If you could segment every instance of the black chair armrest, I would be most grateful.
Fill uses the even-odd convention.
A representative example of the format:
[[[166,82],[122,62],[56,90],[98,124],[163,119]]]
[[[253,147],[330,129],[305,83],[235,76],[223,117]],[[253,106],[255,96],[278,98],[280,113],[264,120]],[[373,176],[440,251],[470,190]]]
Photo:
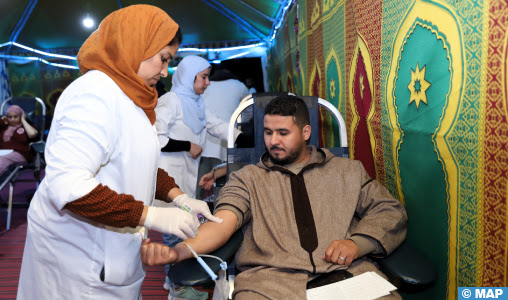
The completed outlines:
[[[35,152],[40,154],[44,153],[45,149],[45,142],[43,141],[38,141],[30,144],[30,145]]]
[[[197,261],[196,259],[192,258],[172,265],[168,273],[168,276],[173,283],[183,286],[190,286],[203,285],[212,282],[212,280],[208,274]],[[225,261],[231,258],[239,248],[243,240],[243,234],[242,230],[237,230],[231,237],[225,245],[210,254],[218,257]],[[207,257],[202,258],[216,275],[220,269],[220,262],[216,259]]]
[[[219,188],[223,187],[226,183],[227,182],[226,177],[227,176],[223,176],[221,177],[216,179],[215,184],[216,187]]]
[[[400,291],[413,293],[425,289],[433,284],[437,279],[437,272],[432,263],[414,248],[405,240],[396,250],[387,257],[376,260],[383,272],[388,276],[390,280]]]
[[[218,187],[223,187],[225,184],[227,180],[227,176],[222,176],[218,178],[216,178],[215,182],[215,186]],[[213,168],[214,172],[216,170],[227,166],[227,163],[222,163],[218,165],[217,165]]]

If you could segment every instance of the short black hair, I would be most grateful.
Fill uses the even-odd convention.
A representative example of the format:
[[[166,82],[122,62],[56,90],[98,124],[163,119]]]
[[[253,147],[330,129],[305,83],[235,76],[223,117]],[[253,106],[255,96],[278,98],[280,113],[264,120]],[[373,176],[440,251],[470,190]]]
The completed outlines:
[[[264,115],[273,115],[288,116],[292,116],[295,123],[301,130],[305,125],[310,125],[309,114],[307,106],[304,101],[300,98],[296,96],[292,95],[281,95],[271,100],[265,108]]]
[[[181,44],[183,37],[180,27],[179,27],[175,35],[171,41],[169,42],[168,46],[172,46],[176,44]]]
[[[235,74],[233,74],[230,70],[223,68],[221,69],[214,70],[213,74],[209,77],[210,81],[223,81],[231,79],[235,79],[238,80],[238,79]]]

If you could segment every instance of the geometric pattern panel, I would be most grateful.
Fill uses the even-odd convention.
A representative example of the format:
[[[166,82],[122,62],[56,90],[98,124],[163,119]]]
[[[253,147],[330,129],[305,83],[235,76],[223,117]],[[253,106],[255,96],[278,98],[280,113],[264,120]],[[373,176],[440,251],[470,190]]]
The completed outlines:
[[[300,0],[297,8],[294,4],[285,23],[291,33],[297,18],[298,34],[290,36],[291,54],[276,45],[285,38],[279,36],[271,49],[270,65],[270,87],[288,83],[287,74],[297,74],[293,89],[308,95],[313,94],[329,100],[345,116],[351,156],[373,164],[373,174],[397,198],[405,204],[411,219],[408,238],[419,247],[438,268],[439,280],[435,288],[408,298],[423,299],[456,299],[458,286],[508,286],[508,233],[507,229],[508,161],[508,53],[508,5],[506,1],[456,0],[437,1],[423,0],[358,0],[350,1],[328,0]],[[333,125],[324,117],[320,118],[321,143],[334,143]]]

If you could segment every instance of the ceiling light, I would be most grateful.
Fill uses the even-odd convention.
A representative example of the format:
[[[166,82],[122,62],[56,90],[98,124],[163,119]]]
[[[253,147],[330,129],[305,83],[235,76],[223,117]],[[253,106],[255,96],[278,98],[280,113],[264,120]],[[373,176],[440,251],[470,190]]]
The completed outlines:
[[[83,26],[85,26],[87,28],[92,28],[94,25],[94,20],[89,17],[87,17],[83,19]]]

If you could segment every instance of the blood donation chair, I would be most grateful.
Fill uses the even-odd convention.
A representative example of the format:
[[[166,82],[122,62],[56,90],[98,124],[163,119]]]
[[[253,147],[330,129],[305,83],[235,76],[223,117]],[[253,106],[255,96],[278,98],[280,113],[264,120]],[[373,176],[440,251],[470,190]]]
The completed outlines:
[[[261,155],[265,152],[263,123],[264,115],[264,109],[270,100],[282,93],[256,93],[248,99],[244,99],[232,116],[229,124],[227,162],[227,178],[231,172],[238,170],[248,164],[254,164],[258,162]],[[406,242],[405,242],[386,258],[378,259],[372,258],[389,278],[392,284],[396,286],[401,294],[418,292],[432,285],[437,277],[437,272],[430,262],[421,255]],[[328,101],[315,97],[309,96],[301,97],[308,106],[312,131],[309,144],[318,146],[318,127],[319,106],[324,107],[336,119],[340,133],[340,142],[338,147],[327,147],[335,156],[348,157],[347,136],[345,122],[338,110]],[[172,266],[168,275],[173,282],[179,285],[206,285],[212,280],[195,259],[188,259]],[[238,230],[226,244],[211,254],[219,257],[224,260],[231,260],[235,252],[239,247],[243,239],[242,231]],[[234,148],[233,129],[236,126],[246,133],[252,128],[254,141],[254,148]],[[219,262],[213,258],[202,257],[216,274],[220,269]],[[228,277],[234,281],[234,274]],[[221,185],[217,180],[216,189]]]
[[[27,206],[28,202],[13,202],[14,187],[17,182],[27,181],[34,182],[36,189],[41,181],[41,172],[45,166],[45,162],[43,157],[45,146],[44,137],[45,129],[46,107],[43,101],[37,97],[18,97],[6,99],[0,106],[0,113],[2,116],[6,114],[7,108],[11,105],[18,105],[25,111],[26,119],[34,124],[39,133],[37,138],[29,144],[32,152],[32,159],[26,164],[13,164],[5,173],[0,175],[0,191],[7,185],[9,185],[9,196],[7,206],[7,222],[6,229],[9,230],[11,221],[13,206]],[[33,172],[33,178],[19,177],[23,172]]]

